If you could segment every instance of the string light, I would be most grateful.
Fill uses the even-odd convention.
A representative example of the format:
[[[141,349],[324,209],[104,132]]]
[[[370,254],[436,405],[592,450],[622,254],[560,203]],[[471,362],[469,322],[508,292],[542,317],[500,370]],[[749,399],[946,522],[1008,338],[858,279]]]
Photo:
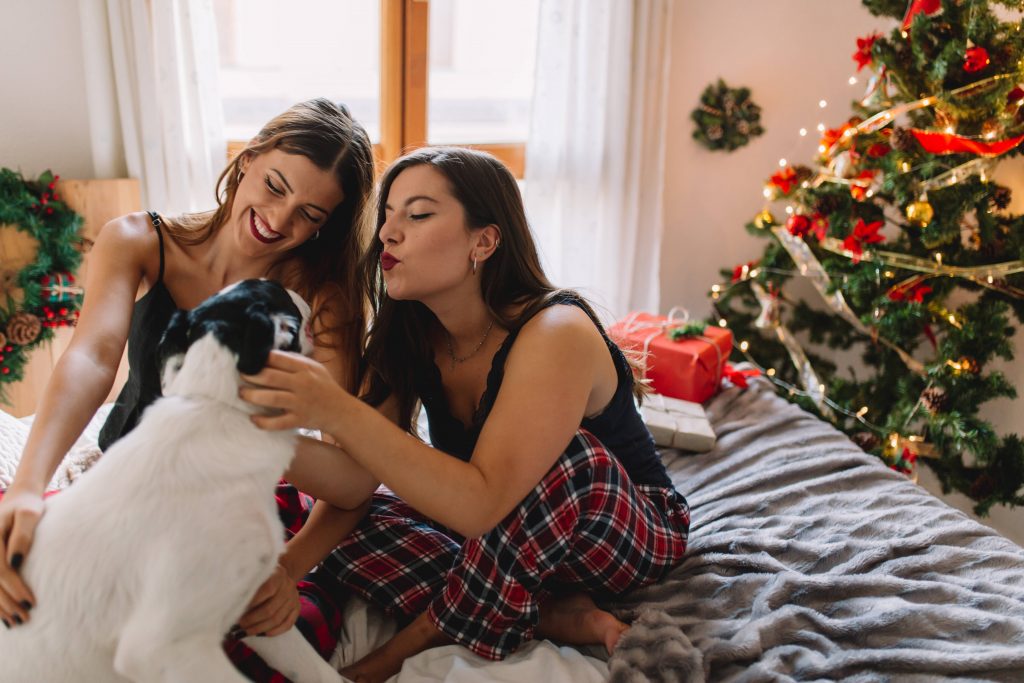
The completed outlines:
[[[851,85],[855,85],[857,82],[856,76],[852,76],[848,79],[848,83]]]
[[[801,128],[799,131],[799,135],[802,137],[806,136],[808,132],[806,128]]]
[[[823,109],[827,107],[827,101],[823,99],[819,101],[818,106]]]
[[[747,351],[749,347],[749,343],[745,340],[740,342],[740,350],[745,352]]]
[[[856,416],[860,418],[867,414],[869,410],[868,406],[863,406],[856,412]]]
[[[785,158],[781,158],[779,161],[779,165],[780,167],[784,167],[787,165],[787,161]]]
[[[816,128],[819,132],[823,132],[827,129],[826,128],[824,123],[819,123]]]
[[[718,323],[720,327],[724,328],[727,326],[727,322],[723,317],[721,320],[720,318],[719,323]]]

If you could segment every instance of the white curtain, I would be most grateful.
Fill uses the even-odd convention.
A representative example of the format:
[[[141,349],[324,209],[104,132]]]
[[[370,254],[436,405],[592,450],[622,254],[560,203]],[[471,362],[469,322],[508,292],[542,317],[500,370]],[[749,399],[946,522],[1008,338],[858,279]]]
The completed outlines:
[[[578,288],[603,309],[604,315],[619,316],[636,309],[658,311],[660,243],[663,226],[663,177],[665,150],[670,25],[673,0],[541,0],[535,86],[529,139],[526,152],[525,201],[547,273],[555,285]]]
[[[144,207],[169,214],[209,209],[214,205],[214,184],[225,163],[224,125],[217,79],[218,54],[212,0],[80,0],[83,16],[106,20],[110,58],[123,149],[128,175],[140,179]],[[86,49],[96,49],[98,40],[86,38]]]

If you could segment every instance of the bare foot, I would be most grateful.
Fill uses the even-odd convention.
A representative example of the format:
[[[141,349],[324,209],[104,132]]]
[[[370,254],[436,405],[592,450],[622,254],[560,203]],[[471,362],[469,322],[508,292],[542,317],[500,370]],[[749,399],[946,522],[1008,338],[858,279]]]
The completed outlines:
[[[400,671],[406,659],[426,649],[452,643],[449,637],[435,628],[424,612],[380,647],[346,668],[342,669],[340,673],[348,679],[360,683],[381,683]]]
[[[540,619],[536,631],[538,636],[576,645],[603,644],[610,655],[621,635],[629,627],[610,613],[598,608],[591,597],[583,592],[550,598],[540,605]]]

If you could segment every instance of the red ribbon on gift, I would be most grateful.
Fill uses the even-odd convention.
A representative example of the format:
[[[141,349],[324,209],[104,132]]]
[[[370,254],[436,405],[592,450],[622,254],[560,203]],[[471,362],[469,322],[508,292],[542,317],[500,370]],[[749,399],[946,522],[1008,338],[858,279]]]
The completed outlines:
[[[999,156],[1011,150],[1024,141],[1024,135],[988,142],[984,142],[952,134],[933,132],[916,129],[911,129],[912,133],[926,151],[933,154],[972,153],[981,156],[992,157]]]
[[[723,377],[731,382],[735,386],[742,389],[745,389],[749,387],[748,378],[756,377],[761,375],[760,371],[756,369],[738,369],[726,362],[724,369]]]

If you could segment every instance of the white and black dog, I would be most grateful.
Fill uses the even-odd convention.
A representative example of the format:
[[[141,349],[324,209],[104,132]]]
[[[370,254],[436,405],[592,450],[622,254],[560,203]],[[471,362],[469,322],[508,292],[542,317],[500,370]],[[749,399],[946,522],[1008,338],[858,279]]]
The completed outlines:
[[[269,280],[246,280],[223,290],[190,312],[177,311],[159,344],[163,396],[146,409],[138,425],[110,448],[96,464],[68,489],[49,499],[21,573],[38,600],[26,624],[0,631],[0,680],[8,683],[140,681],[194,683],[245,682],[222,651],[223,638],[275,567],[285,541],[272,491],[294,455],[296,433],[260,431],[249,419],[255,409],[238,398],[239,372],[254,373],[263,367],[271,348],[309,352],[308,305],[299,297]],[[278,637],[249,637],[244,641],[273,666],[297,683],[343,681],[294,628]]]

